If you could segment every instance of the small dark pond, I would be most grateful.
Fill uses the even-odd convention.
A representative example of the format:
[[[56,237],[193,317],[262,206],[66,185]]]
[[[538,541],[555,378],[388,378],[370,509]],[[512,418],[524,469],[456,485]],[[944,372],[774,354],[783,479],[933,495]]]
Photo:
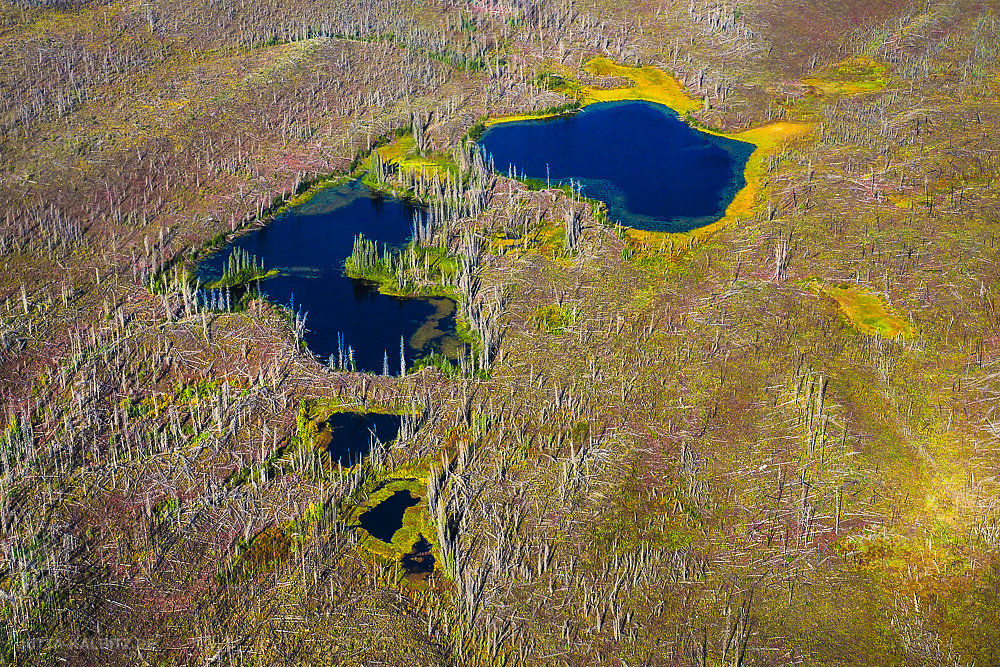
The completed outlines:
[[[419,503],[419,499],[413,497],[409,491],[400,490],[360,516],[359,520],[361,527],[370,534],[383,542],[390,543],[395,533],[402,527],[403,516],[407,508],[415,506]]]
[[[380,294],[373,283],[348,278],[343,272],[344,260],[351,254],[355,236],[360,233],[371,240],[402,246],[411,236],[413,217],[424,213],[395,198],[380,196],[359,183],[353,182],[319,191],[312,199],[277,216],[273,222],[236,239],[232,244],[206,260],[199,268],[199,277],[204,284],[219,277],[234,248],[244,249],[261,261],[266,269],[278,269],[281,274],[260,283],[261,291],[273,301],[307,314],[305,341],[312,352],[323,362],[334,355],[336,366],[351,353],[358,371],[381,372],[387,355],[390,374],[400,373],[400,337],[405,341],[405,356],[408,367],[414,359],[435,352],[456,359],[463,344],[455,334],[456,303],[448,298],[399,298]]]
[[[359,463],[371,450],[375,437],[384,444],[396,438],[400,429],[401,419],[400,415],[344,412],[332,415],[326,422],[332,433],[332,439],[327,448],[332,462],[338,462],[343,466],[349,466]]]
[[[744,169],[754,145],[701,132],[684,123],[673,110],[661,105],[642,101],[595,103],[574,114],[545,119],[501,123],[488,128],[479,143],[493,158],[496,170],[503,172],[513,167],[519,176],[562,184],[581,183],[583,195],[606,202],[610,220],[637,229],[674,232],[690,230],[721,218],[737,192],[745,186]]]
[[[405,573],[413,578],[422,578],[434,571],[435,559],[431,552],[433,547],[430,542],[421,534],[409,553],[403,555],[401,561]]]

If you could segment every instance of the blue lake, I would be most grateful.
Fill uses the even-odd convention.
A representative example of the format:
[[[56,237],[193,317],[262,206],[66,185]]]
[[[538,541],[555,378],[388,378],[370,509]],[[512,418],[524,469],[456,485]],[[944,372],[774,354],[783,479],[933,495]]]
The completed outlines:
[[[515,168],[518,176],[561,184],[580,183],[583,195],[606,202],[610,220],[630,227],[652,231],[687,231],[719,220],[737,192],[745,186],[744,169],[754,145],[701,132],[684,123],[673,110],[661,105],[642,101],[595,103],[576,113],[552,118],[502,123],[489,127],[479,141],[500,173]]]
[[[260,290],[273,302],[307,313],[305,340],[310,350],[324,363],[332,355],[337,365],[352,354],[356,370],[381,373],[387,355],[390,374],[400,373],[400,341],[402,337],[407,368],[418,358],[434,352],[456,359],[464,343],[455,335],[456,303],[448,298],[400,298],[380,294],[373,283],[349,278],[343,272],[344,261],[351,253],[355,236],[360,233],[370,239],[401,247],[411,236],[413,217],[423,212],[397,199],[380,196],[359,183],[353,182],[320,190],[312,199],[277,216],[274,221],[241,237],[199,265],[198,275],[203,284],[219,277],[233,249],[242,248],[258,258],[267,269],[278,269],[281,275],[260,282]]]

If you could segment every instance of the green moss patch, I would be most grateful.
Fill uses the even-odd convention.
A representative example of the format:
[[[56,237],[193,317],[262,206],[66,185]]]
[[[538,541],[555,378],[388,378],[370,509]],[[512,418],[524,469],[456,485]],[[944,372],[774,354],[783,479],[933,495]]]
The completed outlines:
[[[443,153],[421,154],[417,147],[412,134],[404,134],[391,143],[377,149],[385,163],[395,165],[399,170],[414,172],[423,171],[428,177],[436,173],[442,176],[449,172],[453,178],[458,178],[458,169],[451,157]]]
[[[815,93],[828,96],[856,95],[881,90],[887,83],[886,75],[887,69],[885,65],[868,57],[862,56],[849,59],[821,69],[812,77],[803,80]]]
[[[564,307],[556,305],[546,305],[538,308],[533,312],[531,319],[534,326],[544,333],[557,334],[565,333],[568,328],[576,321],[576,313]]]
[[[287,560],[291,550],[292,541],[284,527],[273,525],[259,532],[248,543],[241,538],[237,541],[236,555],[228,568],[218,573],[217,580],[220,584],[224,585],[242,582],[255,575],[272,571]]]
[[[805,287],[813,293],[832,298],[838,305],[846,320],[860,332],[885,338],[910,337],[914,334],[913,328],[905,318],[880,297],[858,286],[848,285],[828,286],[817,280],[810,280]]]
[[[435,547],[435,530],[430,523],[426,499],[426,486],[423,480],[412,478],[386,480],[377,490],[370,494],[367,500],[352,511],[348,517],[348,525],[366,535],[365,545],[370,552],[382,561],[399,563],[404,554],[410,553],[422,534]],[[401,527],[394,533],[391,542],[385,542],[373,536],[369,536],[360,523],[361,516],[399,491],[405,491],[420,501],[414,506],[408,507],[403,514]]]

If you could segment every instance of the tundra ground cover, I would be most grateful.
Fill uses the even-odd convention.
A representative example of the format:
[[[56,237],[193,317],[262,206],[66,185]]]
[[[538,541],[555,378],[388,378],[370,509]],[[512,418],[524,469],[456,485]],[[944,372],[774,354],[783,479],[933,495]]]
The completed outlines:
[[[631,4],[601,2],[470,5],[375,3],[362,15],[331,3],[247,1],[238,13],[206,3],[14,5],[1,8],[4,63],[0,165],[0,311],[2,646],[7,662],[182,662],[393,664],[991,664],[997,652],[996,378],[1000,274],[995,263],[998,160],[987,149],[998,130],[997,17],[973,2],[844,2],[794,7],[784,2]],[[586,86],[614,85],[582,68],[594,56],[668,72],[703,104],[691,121],[732,134],[767,126],[812,132],[760,155],[760,188],[746,214],[695,243],[659,241],[640,253],[569,193],[495,178],[449,222],[449,251],[463,247],[479,259],[462,296],[486,344],[489,375],[445,374],[430,366],[398,378],[329,370],[298,349],[294,319],[264,300],[236,313],[202,307],[175,283],[153,294],[146,286],[220,233],[224,239],[322,175],[370,166],[370,150],[422,113],[426,154],[451,154],[478,119],[548,109],[575,101],[537,83],[557,66]],[[356,510],[378,500],[378,484],[416,478],[424,510],[404,516],[432,543],[436,570],[423,582],[403,577],[399,549],[378,558],[350,522]],[[361,468],[333,467],[310,439],[302,403],[413,414],[396,443]],[[879,296],[913,321],[911,337],[872,336],[846,321],[837,302],[801,289],[810,277]],[[803,80],[861,56],[885,66],[885,87],[855,95],[813,95]],[[430,202],[446,186],[385,173]],[[550,332],[536,323],[558,313],[573,316]]]

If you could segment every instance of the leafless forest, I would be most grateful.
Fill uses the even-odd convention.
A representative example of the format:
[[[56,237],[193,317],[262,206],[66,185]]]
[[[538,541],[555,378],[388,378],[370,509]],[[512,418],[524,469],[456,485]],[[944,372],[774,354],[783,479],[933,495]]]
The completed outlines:
[[[6,664],[431,665],[1000,665],[1000,250],[1000,5],[969,0],[818,1],[398,0],[146,0],[0,0],[0,655]],[[457,373],[430,366],[402,375],[349,372],[317,362],[300,343],[308,322],[261,298],[238,308],[208,307],[181,278],[185,267],[326,179],[367,172],[365,181],[430,203],[435,223],[420,231],[456,262],[454,276],[422,268],[415,253],[396,267],[417,285],[448,284],[476,341],[475,356]],[[705,106],[688,121],[732,134],[781,120],[809,124],[812,133],[783,143],[763,160],[753,210],[711,236],[640,244],[564,188],[536,188],[487,169],[467,139],[484,119],[556,108],[574,100],[544,83],[548,72],[606,89],[630,83],[583,70],[598,55],[628,66],[652,65],[673,76]],[[352,468],[337,466],[322,450],[321,420],[336,410],[405,412],[400,437]],[[397,487],[420,497],[404,532],[430,541],[436,566],[428,576],[407,575],[397,551],[359,528],[358,516]],[[836,296],[859,292],[888,305],[911,334],[885,337],[857,325]],[[420,155],[455,162],[458,181],[387,166],[377,149],[409,136]]]

